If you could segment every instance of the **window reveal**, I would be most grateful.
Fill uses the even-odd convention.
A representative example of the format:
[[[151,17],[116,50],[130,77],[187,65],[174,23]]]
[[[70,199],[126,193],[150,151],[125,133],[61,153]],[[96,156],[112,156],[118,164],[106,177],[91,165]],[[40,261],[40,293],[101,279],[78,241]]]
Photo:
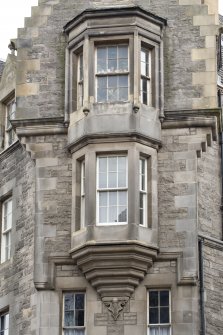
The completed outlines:
[[[5,124],[5,147],[7,147],[11,145],[15,140],[15,134],[12,128],[10,121],[11,120],[15,118],[15,112],[16,108],[15,99],[12,99],[11,101],[6,104]]]
[[[85,163],[84,159],[81,163],[81,228],[84,228],[85,226]]]
[[[127,197],[128,193],[127,188],[127,156],[98,156],[97,181],[97,201],[98,223],[103,224],[127,223]]]

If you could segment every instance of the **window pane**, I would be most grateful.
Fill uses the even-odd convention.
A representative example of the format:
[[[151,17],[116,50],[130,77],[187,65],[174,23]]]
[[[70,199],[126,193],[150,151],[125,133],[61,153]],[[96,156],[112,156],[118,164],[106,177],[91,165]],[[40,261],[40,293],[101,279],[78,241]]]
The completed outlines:
[[[100,207],[99,210],[99,223],[107,223],[107,207]]]
[[[119,83],[119,87],[128,87],[128,76],[126,75],[120,75],[119,77],[118,75]]]
[[[78,309],[84,309],[84,299],[85,295],[83,294],[75,294],[75,308]]]
[[[127,71],[128,69],[128,59],[119,59],[119,68],[118,66],[119,70]]]
[[[99,188],[107,188],[107,173],[99,173]]]
[[[150,291],[149,294],[149,305],[150,307],[154,307],[158,306],[158,291]]]
[[[126,171],[126,157],[122,156],[119,156],[118,159],[118,171]]]
[[[108,72],[115,72],[113,71],[117,70],[117,60],[111,59],[109,59],[108,62]]]
[[[107,157],[99,157],[99,172],[107,172]]]
[[[117,88],[117,76],[109,76],[108,79],[108,88]]]
[[[169,291],[160,291],[160,306],[169,306]]]
[[[119,95],[118,100],[121,101],[127,101],[128,99],[128,88],[120,88],[119,91]]]
[[[117,157],[108,157],[108,170],[111,171],[117,171]]]
[[[128,186],[126,184],[126,172],[120,172],[118,175],[118,187],[124,187]]]
[[[98,48],[97,51],[97,72],[106,72],[107,70],[107,52],[106,48]]]
[[[119,206],[118,211],[118,222],[127,222],[127,210],[126,206]]]
[[[74,294],[72,293],[66,293],[64,296],[64,307],[65,311],[75,310],[74,309]]]
[[[155,327],[151,327],[149,328],[150,330],[150,335],[160,335],[159,332],[159,328]]]
[[[118,94],[117,88],[113,88],[115,89],[108,89],[107,101],[110,102],[118,101],[117,92]]]
[[[74,311],[65,311],[64,320],[64,325],[67,326],[75,326]]]
[[[159,323],[158,312],[158,307],[156,308],[150,308],[149,311],[149,320],[150,324],[157,324]]]
[[[167,307],[161,307],[160,310],[160,323],[169,323],[169,308]]]
[[[75,325],[78,326],[84,326],[84,310],[76,310],[75,315]]]
[[[140,210],[140,225],[144,225],[144,211],[141,207]]]
[[[117,186],[117,175],[116,171],[114,174],[114,172],[110,172],[108,176],[108,187],[111,188],[116,188]]]
[[[128,46],[126,45],[124,46],[119,46],[118,49],[118,57],[121,58],[128,58]]]
[[[170,327],[160,327],[160,335],[170,335]]]
[[[117,206],[111,206],[113,207],[109,207],[109,221],[110,223],[114,223],[117,222]]]
[[[107,200],[108,194],[107,192],[100,192],[99,195],[99,204],[100,208],[102,206],[107,206],[107,202],[108,198]]]
[[[127,204],[127,191],[120,191],[118,192],[119,200],[119,205],[122,206],[126,206]]]
[[[108,58],[117,59],[117,47],[115,46],[110,46],[112,47],[108,47]]]
[[[117,204],[117,192],[109,192],[109,206],[116,206]]]

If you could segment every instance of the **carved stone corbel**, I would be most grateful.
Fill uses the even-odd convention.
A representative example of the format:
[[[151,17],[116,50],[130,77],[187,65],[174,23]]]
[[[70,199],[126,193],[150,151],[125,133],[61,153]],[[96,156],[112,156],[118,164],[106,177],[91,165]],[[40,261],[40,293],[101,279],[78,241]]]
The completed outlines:
[[[104,304],[107,308],[111,315],[115,321],[117,320],[120,314],[124,308],[129,298],[122,297],[118,298],[116,297],[111,298],[113,297],[109,298],[104,298],[103,301]]]

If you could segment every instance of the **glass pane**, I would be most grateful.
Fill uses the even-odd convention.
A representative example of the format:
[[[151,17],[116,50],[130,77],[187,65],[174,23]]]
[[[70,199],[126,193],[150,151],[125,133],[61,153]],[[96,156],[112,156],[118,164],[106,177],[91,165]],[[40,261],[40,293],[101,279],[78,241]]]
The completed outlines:
[[[120,70],[127,71],[128,69],[128,59],[119,59],[119,64],[118,69]]]
[[[119,95],[118,100],[121,101],[127,101],[128,99],[128,88],[119,88]]]
[[[106,206],[107,206],[107,201],[108,193],[106,192],[100,192],[99,195],[99,207]]]
[[[110,223],[114,223],[117,222],[117,206],[111,206],[113,207],[109,207],[109,221]]]
[[[160,323],[169,323],[169,308],[167,307],[160,307]]]
[[[158,291],[150,291],[149,294],[149,305],[150,307],[154,307],[158,306]]]
[[[127,210],[126,206],[119,206],[118,209],[118,222],[127,222]]]
[[[76,335],[76,331],[73,329],[66,329],[68,330],[64,330],[64,335]]]
[[[126,184],[126,172],[119,172],[118,177],[118,187],[124,187],[128,186]]]
[[[108,72],[115,72],[113,71],[117,70],[117,60],[111,59],[109,59],[108,62]]]
[[[144,225],[144,211],[141,207],[140,212],[140,225]]]
[[[97,66],[97,73],[102,73],[107,71],[107,67],[106,60],[104,59],[98,59]]]
[[[145,79],[147,78],[143,79],[143,88],[142,86],[143,92],[147,92],[147,79]]]
[[[74,334],[77,335],[85,335],[85,330],[83,329],[76,329]]]
[[[117,91],[118,93],[117,88],[112,88],[114,89],[108,89],[108,93],[107,100],[109,102],[113,102],[118,100],[117,93]]]
[[[75,313],[75,325],[78,326],[84,326],[84,310],[76,310]]]
[[[113,59],[117,59],[117,47],[115,46],[110,46],[112,47],[108,47],[108,58]]]
[[[83,294],[76,293],[75,296],[75,309],[84,309],[84,303],[85,295]]]
[[[100,157],[99,160],[99,172],[107,172],[107,157]]]
[[[119,191],[118,194],[118,200],[119,198],[118,202],[120,206],[126,206],[127,204],[127,191]]]
[[[142,193],[140,193],[140,208],[143,209],[144,207],[144,200],[143,202],[144,199],[143,198],[144,194]]]
[[[117,204],[117,192],[109,192],[109,206],[116,206]]]
[[[107,101],[107,89],[99,89],[98,87],[97,97],[97,101],[99,102],[103,102]]]
[[[107,49],[105,48],[98,48],[97,51],[97,72],[106,72],[107,70]]]
[[[75,311],[65,311],[64,318],[64,325],[67,326],[73,326],[75,325],[74,312]]]
[[[119,87],[128,87],[128,75],[120,75],[119,77],[118,75],[119,83]]]
[[[149,323],[152,324],[157,324],[159,323],[158,316],[158,308],[150,308],[149,311]]]
[[[118,57],[121,58],[128,58],[128,46],[119,46],[118,49]]]
[[[170,327],[160,327],[160,335],[170,335]]]
[[[150,329],[150,335],[159,335],[159,329],[156,327],[152,327],[148,328]]]
[[[101,47],[97,49],[97,58],[100,59],[106,59],[107,51],[105,47]]]
[[[126,157],[122,156],[118,157],[118,171],[126,171]]]
[[[99,183],[99,188],[107,188],[107,173],[103,172],[105,173],[99,173],[99,181],[98,185]]]
[[[142,103],[144,104],[148,104],[147,96],[147,92],[143,92],[143,95],[142,99],[143,99]]]
[[[108,79],[108,88],[117,88],[117,76],[109,76]]]
[[[104,89],[103,88],[105,89],[107,86],[107,77],[98,77],[98,82],[97,80],[98,84],[98,88],[100,89]]]
[[[117,157],[109,157],[108,160],[108,171],[117,171]]]
[[[5,316],[2,316],[0,319],[0,329],[1,331],[4,330],[5,320]]]
[[[64,296],[64,310],[67,311],[74,310],[74,294],[72,293],[66,293]]]
[[[160,291],[160,306],[169,306],[169,291]]]
[[[99,223],[106,223],[107,221],[107,207],[100,207],[99,210]]]
[[[111,188],[116,188],[117,186],[117,173],[115,172],[110,172],[108,176],[108,187]]]

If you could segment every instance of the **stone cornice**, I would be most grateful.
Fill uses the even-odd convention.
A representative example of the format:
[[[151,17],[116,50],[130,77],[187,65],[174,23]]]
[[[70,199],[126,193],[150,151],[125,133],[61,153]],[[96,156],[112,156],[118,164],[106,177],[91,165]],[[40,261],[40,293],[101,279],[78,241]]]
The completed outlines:
[[[153,13],[149,12],[138,6],[133,6],[129,7],[123,6],[121,7],[113,7],[96,9],[94,8],[88,9],[76,16],[64,26],[64,33],[68,33],[77,26],[87,20],[99,18],[105,18],[105,17],[109,18],[125,16],[131,16],[136,15],[145,19],[160,26],[164,26],[167,24],[167,20],[158,16]]]
[[[212,130],[212,135],[214,140],[217,140],[218,134],[222,129],[222,108],[216,108],[214,109],[208,109],[186,110],[167,110],[164,112],[165,116],[162,126],[163,129],[179,128],[198,127],[210,127]]]
[[[18,137],[34,136],[62,134],[67,134],[67,127],[64,123],[64,117],[51,117],[53,118],[23,119],[19,119],[11,120],[12,125],[15,130]]]
[[[131,132],[127,133],[123,133],[95,134],[91,134],[83,136],[81,138],[74,142],[70,143],[67,147],[70,152],[73,153],[90,144],[102,143],[131,142],[137,142],[141,144],[147,145],[158,150],[162,145],[161,141],[148,137],[136,132]]]

